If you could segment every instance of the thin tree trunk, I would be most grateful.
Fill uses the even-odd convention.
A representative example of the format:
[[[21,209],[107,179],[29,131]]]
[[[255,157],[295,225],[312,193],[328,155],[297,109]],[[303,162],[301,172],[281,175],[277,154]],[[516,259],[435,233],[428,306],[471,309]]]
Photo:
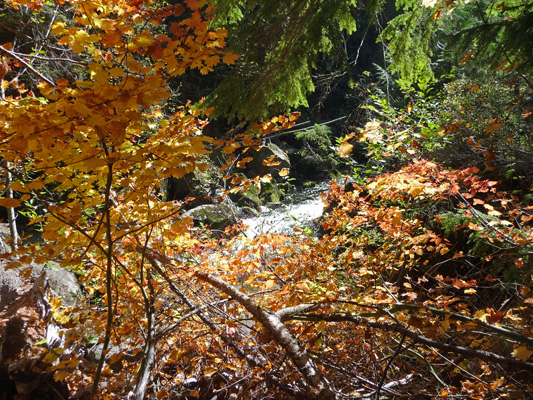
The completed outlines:
[[[156,355],[156,348],[157,340],[155,332],[155,320],[154,316],[155,312],[155,296],[154,289],[152,285],[152,275],[149,268],[147,268],[147,281],[149,292],[149,301],[147,298],[146,311],[146,315],[148,324],[147,329],[147,336],[145,349],[141,366],[137,379],[134,396],[134,400],[144,400],[146,389],[148,385],[153,367],[155,363]]]
[[[16,216],[15,211],[13,207],[10,207],[7,209],[8,213],[8,221],[12,242],[11,246],[13,251],[17,250],[17,247],[19,240],[16,224]],[[13,190],[9,187],[12,181],[12,175],[9,169],[10,164],[6,161],[6,177],[7,175],[6,184],[7,188],[6,197],[12,199],[13,199]]]

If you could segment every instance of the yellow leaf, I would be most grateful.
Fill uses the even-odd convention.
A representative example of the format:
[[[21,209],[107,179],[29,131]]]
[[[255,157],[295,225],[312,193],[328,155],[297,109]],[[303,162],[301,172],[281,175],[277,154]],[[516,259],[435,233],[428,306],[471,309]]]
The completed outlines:
[[[281,162],[277,160],[276,156],[272,155],[274,156],[269,157],[269,159],[265,160],[262,161],[262,164],[266,166],[276,166],[281,164]]]
[[[479,310],[474,313],[474,317],[484,322],[487,322],[487,318],[490,317],[490,314],[482,310]]]
[[[371,143],[375,143],[376,144],[382,142],[383,138],[383,134],[380,131],[380,122],[376,121],[368,122],[365,126],[364,130],[361,132],[359,140],[362,141],[367,141]]]
[[[63,381],[69,374],[69,372],[65,371],[57,371],[54,375],[54,380],[58,382],[61,381]]]
[[[218,369],[214,367],[210,366],[207,366],[203,371],[205,375],[211,375],[219,371],[218,370]]]
[[[245,168],[247,163],[253,160],[253,157],[245,157],[237,163],[237,167],[241,168]]]
[[[284,168],[279,171],[279,176],[284,177],[289,175],[289,170],[290,172],[289,168]]]
[[[353,145],[347,142],[343,141],[339,147],[338,152],[339,156],[343,158],[347,157],[352,151],[353,149]]]
[[[522,361],[526,361],[530,357],[533,352],[526,347],[527,346],[518,346],[513,350],[512,355],[515,358]]]
[[[60,297],[55,297],[50,300],[50,305],[53,312],[57,311],[62,307],[63,303]]]
[[[275,284],[275,280],[271,279],[267,280],[263,286],[265,290],[271,289]]]

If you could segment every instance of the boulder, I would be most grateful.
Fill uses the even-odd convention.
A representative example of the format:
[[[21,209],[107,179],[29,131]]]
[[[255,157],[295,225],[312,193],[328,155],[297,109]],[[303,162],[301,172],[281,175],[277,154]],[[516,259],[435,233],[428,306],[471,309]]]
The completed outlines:
[[[18,289],[23,286],[24,280],[20,277],[20,273],[27,268],[32,267],[32,280],[36,280],[42,276],[42,278],[47,286],[49,298],[60,297],[65,305],[72,305],[82,296],[82,291],[79,285],[75,274],[62,268],[56,263],[51,262],[44,264],[34,264],[24,265],[15,269],[5,270],[3,266],[0,266],[0,311],[7,307],[19,294]]]
[[[50,306],[46,294],[46,274],[41,267],[41,272],[37,278],[21,279],[17,270],[5,271],[4,265],[0,265],[0,277],[2,281],[2,300],[3,305],[0,311],[0,399],[18,398],[23,400],[38,399],[46,400],[67,399],[69,394],[67,384],[63,382],[56,382],[46,363],[42,360],[47,353],[47,347],[35,345],[47,338],[53,323],[50,317]]]
[[[63,400],[70,397],[67,383],[56,381],[48,368],[49,366],[43,359],[47,352],[46,346],[35,345],[46,340],[49,347],[60,338],[51,333],[58,331],[51,318],[49,297],[62,297],[64,305],[73,305],[80,297],[82,292],[74,274],[62,268],[57,263],[35,264],[24,264],[15,269],[5,270],[5,266],[14,259],[0,259],[0,399],[12,399],[16,398],[24,400],[38,399],[45,400]],[[0,226],[0,253],[7,253],[10,249],[6,243],[9,233]],[[30,268],[32,269],[31,274],[24,273]],[[21,278],[22,271],[24,275],[30,278]]]
[[[196,224],[202,224],[211,229],[221,229],[237,221],[239,214],[238,208],[227,198],[224,202],[216,204],[204,204],[187,211],[184,215],[186,217],[191,217]]]

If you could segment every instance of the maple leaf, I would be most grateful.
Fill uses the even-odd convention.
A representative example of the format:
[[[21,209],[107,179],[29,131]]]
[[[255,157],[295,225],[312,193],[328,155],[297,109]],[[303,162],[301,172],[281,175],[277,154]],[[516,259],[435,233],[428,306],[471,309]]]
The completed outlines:
[[[338,155],[339,153],[340,157],[345,158],[349,156],[353,149],[353,145],[348,142],[343,140],[343,141],[340,145],[338,151]]]
[[[235,53],[231,52],[225,52],[222,59],[223,63],[230,65],[234,64],[235,62],[239,57],[239,55]]]
[[[499,130],[503,127],[503,125],[499,119],[492,119],[489,121],[489,125],[487,125],[484,129],[485,132],[488,133],[493,133]]]
[[[524,346],[518,346],[516,347],[515,347],[512,353],[512,356],[518,360],[527,361],[533,352],[528,347]]]

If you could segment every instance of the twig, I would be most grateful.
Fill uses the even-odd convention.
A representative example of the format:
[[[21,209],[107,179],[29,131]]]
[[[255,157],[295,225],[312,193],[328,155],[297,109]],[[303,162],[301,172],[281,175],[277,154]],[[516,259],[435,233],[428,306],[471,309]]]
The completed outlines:
[[[28,58],[36,59],[44,61],[59,62],[63,62],[80,65],[86,66],[90,65],[86,62],[73,60],[72,59],[57,57],[47,57],[29,54],[26,54],[12,51],[12,54],[14,54],[21,57]]]
[[[0,46],[0,53],[10,56],[23,65],[29,70],[36,75],[41,79],[50,85],[55,87],[56,85],[49,79],[43,75],[33,67],[29,64],[22,58],[17,55],[13,52],[6,49],[2,46]]]
[[[388,324],[380,322],[368,321],[355,315],[339,313],[335,314],[314,314],[296,315],[292,318],[296,320],[317,321],[350,322],[358,324],[364,324],[370,327],[386,331],[403,333],[405,331],[406,336],[421,344],[436,348],[447,352],[464,355],[464,356],[474,358],[508,367],[513,367],[530,371],[533,371],[533,363],[527,362],[512,358],[503,356],[487,351],[478,350],[467,347],[439,342],[412,331],[407,328],[397,324]]]
[[[111,229],[111,189],[113,181],[113,163],[108,163],[107,179],[105,191],[104,209],[103,213],[106,213],[106,236],[107,246],[105,249],[104,253],[106,257],[106,290],[107,302],[106,306],[107,310],[107,320],[105,328],[105,333],[103,345],[102,354],[99,360],[95,374],[90,396],[91,399],[95,398],[104,364],[105,358],[111,339],[111,334],[114,316],[113,309],[112,286],[113,248],[113,239]],[[107,154],[107,146],[103,144],[104,149]]]
[[[378,385],[376,392],[376,399],[379,400],[380,398],[380,392],[382,388],[387,375],[387,372],[391,365],[393,361],[398,355],[400,352],[402,348],[403,343],[405,339],[407,330],[406,329],[403,333],[397,348],[395,352],[392,356],[388,361],[383,373],[381,380]]]
[[[15,209],[12,207],[7,207],[8,217],[8,223],[11,237],[12,241],[11,246],[13,251],[16,251],[18,247],[19,238],[17,230]],[[6,197],[12,199],[14,198],[13,191],[10,187],[12,180],[12,174],[10,168],[10,163],[6,161],[6,182],[7,190]]]
[[[243,293],[238,288],[204,272],[199,272],[195,275],[200,279],[211,284],[211,285],[232,297],[244,307],[257,319],[258,319],[290,356],[298,370],[302,373],[311,388],[312,396],[317,399],[332,400],[337,397],[330,387],[329,383],[322,374],[306,351],[299,344],[277,315],[267,312],[258,305],[249,297]]]
[[[157,336],[153,333],[154,327],[154,318],[155,308],[154,304],[155,296],[154,289],[152,283],[152,277],[149,269],[147,269],[147,282],[149,290],[150,298],[149,304],[147,304],[146,316],[148,324],[147,329],[146,349],[144,353],[139,373],[137,379],[134,396],[134,400],[144,400],[146,389],[148,385],[152,369],[155,363],[156,353]]]

